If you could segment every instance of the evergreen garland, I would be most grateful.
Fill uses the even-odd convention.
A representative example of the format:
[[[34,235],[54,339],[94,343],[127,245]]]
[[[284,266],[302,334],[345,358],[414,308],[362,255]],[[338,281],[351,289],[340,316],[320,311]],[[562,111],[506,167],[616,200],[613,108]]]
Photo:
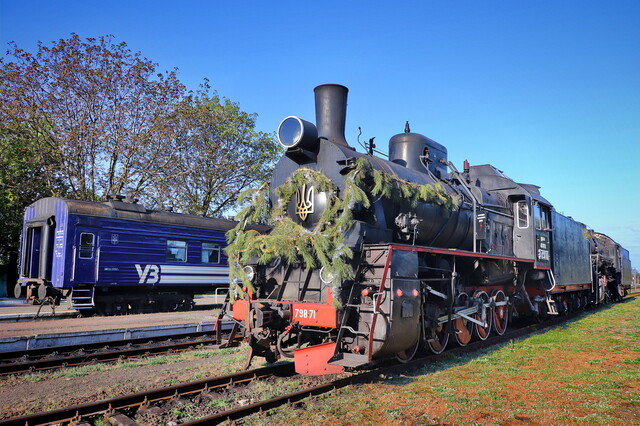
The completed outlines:
[[[345,177],[345,187],[342,199],[338,197],[337,186],[322,172],[306,168],[300,168],[274,191],[279,201],[278,205],[269,208],[268,185],[264,184],[256,191],[244,192],[241,201],[251,196],[250,204],[236,215],[237,226],[226,233],[228,245],[225,251],[228,257],[230,273],[230,298],[233,303],[236,294],[247,297],[239,283],[252,293],[256,291],[240,265],[246,265],[255,259],[262,266],[281,256],[288,264],[302,260],[306,269],[323,267],[327,273],[335,277],[332,289],[335,303],[339,306],[339,291],[342,280],[353,279],[353,271],[348,262],[353,256],[352,250],[344,245],[345,237],[353,225],[352,209],[358,202],[366,208],[371,207],[372,197],[387,198],[395,203],[410,202],[413,208],[420,202],[430,202],[455,211],[458,207],[458,199],[448,194],[440,183],[420,185],[402,180],[385,172],[373,168],[367,157],[360,157],[355,163],[354,167]],[[304,184],[312,184],[318,192],[327,193],[327,206],[316,226],[312,229],[304,228],[285,215],[297,188]],[[245,230],[246,223],[256,223],[265,219],[273,228],[269,234],[261,234],[254,230]]]

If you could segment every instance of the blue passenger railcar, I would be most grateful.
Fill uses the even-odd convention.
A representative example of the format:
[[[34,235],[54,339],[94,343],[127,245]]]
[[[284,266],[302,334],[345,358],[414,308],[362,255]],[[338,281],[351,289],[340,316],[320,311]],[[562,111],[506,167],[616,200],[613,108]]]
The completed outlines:
[[[55,198],[43,198],[26,208],[21,241],[20,276],[15,291],[17,298],[27,287],[27,294],[38,298],[66,296],[74,307],[84,313],[97,311],[102,314],[178,310],[192,308],[194,293],[213,292],[216,287],[228,285],[228,264],[223,250],[226,244],[225,233],[236,224],[230,221],[159,211],[148,210],[141,205],[114,199],[101,203]]]

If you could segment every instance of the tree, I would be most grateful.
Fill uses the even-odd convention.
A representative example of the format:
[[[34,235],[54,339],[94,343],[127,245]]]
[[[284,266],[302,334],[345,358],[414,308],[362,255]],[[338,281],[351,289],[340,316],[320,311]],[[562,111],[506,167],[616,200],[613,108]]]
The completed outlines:
[[[279,152],[274,136],[255,131],[255,115],[241,111],[239,105],[212,92],[206,81],[196,93],[189,92],[177,78],[175,71],[159,73],[155,63],[130,50],[124,42],[116,43],[113,36],[82,39],[74,33],[69,39],[60,39],[48,47],[39,42],[36,53],[25,52],[12,42],[5,58],[0,58],[0,189],[0,218],[3,222],[0,238],[0,263],[4,252],[16,250],[23,208],[41,197],[50,195],[89,200],[101,200],[107,195],[118,194],[138,199],[148,207],[173,206],[179,211],[202,215],[220,215],[233,209],[238,193],[267,178]]]
[[[60,181],[52,181],[46,171],[47,167],[45,164],[51,164],[52,160],[47,146],[36,139],[25,139],[18,133],[13,133],[0,127],[0,220],[2,231],[0,235],[0,265],[8,262],[11,252],[17,252],[22,222],[24,207],[41,197],[65,194],[65,189]]]
[[[188,172],[166,181],[159,189],[156,200],[159,204],[164,200],[173,200],[173,207],[192,214],[219,217],[236,207],[238,196],[246,189],[257,186],[268,178],[281,151],[274,136],[254,130],[257,115],[243,112],[238,104],[227,99],[221,98],[214,91],[211,95],[206,82],[200,91],[186,97],[178,111],[175,118],[181,123],[175,127],[180,129],[179,139],[181,148],[178,161]],[[181,197],[170,197],[179,192]]]
[[[185,87],[178,81],[174,72],[156,74],[156,64],[131,51],[125,43],[114,44],[112,36],[82,40],[74,33],[69,40],[61,39],[48,48],[40,43],[35,55],[20,49],[14,44],[8,53],[16,59],[13,63],[0,60],[0,123],[8,129],[22,128],[30,137],[48,144],[56,159],[46,171],[52,176],[62,179],[69,189],[68,197],[92,200],[100,199],[109,194],[119,194],[125,192],[134,197],[142,193],[148,186],[182,172],[178,165],[169,160],[180,148],[175,137],[165,123],[185,94]]]

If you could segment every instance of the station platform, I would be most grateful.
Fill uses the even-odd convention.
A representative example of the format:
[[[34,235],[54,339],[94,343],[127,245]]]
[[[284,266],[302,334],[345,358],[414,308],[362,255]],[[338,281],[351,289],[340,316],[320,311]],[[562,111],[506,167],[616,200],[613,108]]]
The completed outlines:
[[[49,334],[70,333],[84,333],[93,331],[137,328],[142,327],[158,327],[185,324],[212,323],[215,319],[224,300],[223,296],[195,296],[196,309],[186,312],[170,312],[102,317],[98,316],[84,318],[78,317],[78,312],[69,308],[68,304],[62,303],[55,307],[55,313],[50,305],[33,305],[19,299],[0,299],[0,339]],[[41,313],[35,318],[39,309]]]

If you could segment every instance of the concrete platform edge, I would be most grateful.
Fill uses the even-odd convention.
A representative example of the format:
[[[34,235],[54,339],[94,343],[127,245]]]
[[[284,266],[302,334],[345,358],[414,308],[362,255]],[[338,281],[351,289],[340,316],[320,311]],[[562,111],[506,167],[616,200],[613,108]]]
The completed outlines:
[[[81,343],[107,343],[112,342],[146,338],[153,338],[191,333],[213,331],[214,322],[202,322],[200,323],[194,323],[144,327],[118,329],[68,333],[34,335],[0,339],[0,353],[5,352],[14,352],[35,349],[51,348],[74,345]]]

